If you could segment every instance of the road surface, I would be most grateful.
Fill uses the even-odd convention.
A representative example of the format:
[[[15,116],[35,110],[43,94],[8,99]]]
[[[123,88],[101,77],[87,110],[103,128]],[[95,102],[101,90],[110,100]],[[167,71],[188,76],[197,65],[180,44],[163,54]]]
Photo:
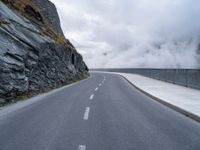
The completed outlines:
[[[45,97],[41,100],[21,108],[0,116],[0,150],[200,150],[200,123],[196,122],[153,100],[137,90],[120,76],[112,74],[95,73],[88,79],[80,82],[72,86],[65,88]]]

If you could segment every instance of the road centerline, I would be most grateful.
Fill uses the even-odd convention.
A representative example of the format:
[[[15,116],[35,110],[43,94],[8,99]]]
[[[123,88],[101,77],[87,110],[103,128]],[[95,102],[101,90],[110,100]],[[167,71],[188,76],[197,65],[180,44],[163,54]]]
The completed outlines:
[[[98,87],[94,90],[97,91],[98,91],[99,88]]]
[[[86,150],[86,146],[84,145],[79,145],[78,148],[78,150]]]
[[[94,94],[93,94],[90,96],[90,100],[92,100],[94,98]]]
[[[89,117],[90,107],[86,107],[84,114],[83,120],[88,120]]]

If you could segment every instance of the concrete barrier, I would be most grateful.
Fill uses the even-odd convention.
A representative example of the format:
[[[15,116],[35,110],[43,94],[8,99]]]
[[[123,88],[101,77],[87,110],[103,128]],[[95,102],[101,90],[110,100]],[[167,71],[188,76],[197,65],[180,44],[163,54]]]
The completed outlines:
[[[152,78],[175,84],[180,85],[187,87],[198,89],[200,90],[200,69],[144,69],[126,68],[118,68],[116,69],[111,68],[107,69],[89,69],[92,71],[100,71],[117,72],[130,73],[137,74]]]

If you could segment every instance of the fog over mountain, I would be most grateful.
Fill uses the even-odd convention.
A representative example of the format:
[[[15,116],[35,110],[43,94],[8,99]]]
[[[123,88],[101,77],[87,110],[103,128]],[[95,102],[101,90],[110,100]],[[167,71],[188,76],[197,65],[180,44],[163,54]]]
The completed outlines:
[[[71,40],[78,50],[84,57],[84,59],[89,67],[135,67],[178,68],[200,68],[200,52],[199,48],[200,38],[200,0],[93,0],[51,0],[57,6],[65,36]]]

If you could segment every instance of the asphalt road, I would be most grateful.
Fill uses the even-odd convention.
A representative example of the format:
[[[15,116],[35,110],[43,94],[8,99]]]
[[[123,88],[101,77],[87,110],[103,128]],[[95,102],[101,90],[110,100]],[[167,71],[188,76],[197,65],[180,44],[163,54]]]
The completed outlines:
[[[2,110],[0,110],[0,150],[200,150],[200,123],[196,122],[153,100],[137,90],[120,76],[100,73],[98,74],[92,74],[91,78],[80,82],[72,86],[64,88],[51,94],[46,95],[40,100],[23,107],[14,109],[2,115]]]

